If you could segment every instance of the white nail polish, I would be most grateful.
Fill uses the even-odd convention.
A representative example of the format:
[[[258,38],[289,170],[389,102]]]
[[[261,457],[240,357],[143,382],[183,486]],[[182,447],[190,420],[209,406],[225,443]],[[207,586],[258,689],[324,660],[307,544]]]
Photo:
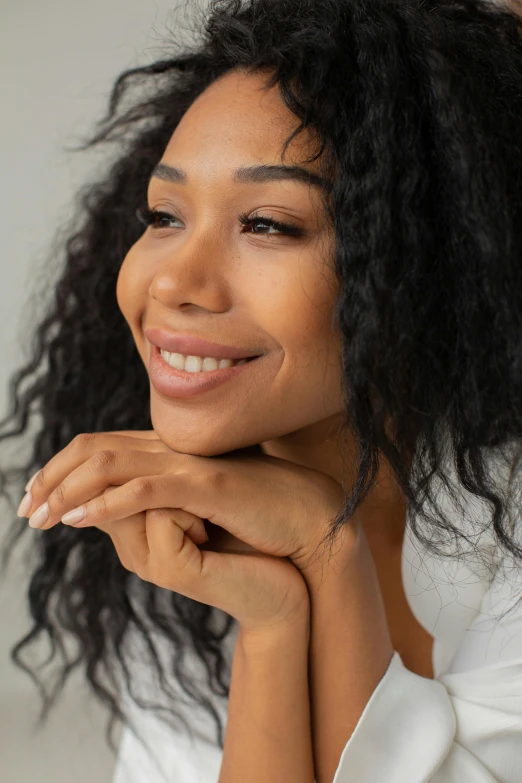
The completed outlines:
[[[32,503],[32,496],[30,492],[27,492],[23,498],[18,508],[17,513],[17,517],[25,517],[31,507]]]
[[[32,486],[33,483],[36,478],[40,472],[40,468],[39,470],[35,472],[31,478],[30,478],[25,487],[25,491],[28,492]]]

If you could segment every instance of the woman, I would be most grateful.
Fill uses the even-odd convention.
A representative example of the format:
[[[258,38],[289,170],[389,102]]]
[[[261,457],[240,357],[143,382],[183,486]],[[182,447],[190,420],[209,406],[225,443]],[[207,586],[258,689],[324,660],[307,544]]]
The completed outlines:
[[[87,146],[118,139],[118,157],[82,198],[82,216],[65,245],[65,266],[47,319],[38,328],[34,360],[15,378],[11,437],[26,431],[32,406],[38,404],[43,419],[25,478],[37,468],[17,513],[28,518],[40,556],[28,591],[34,626],[13,652],[18,663],[36,636],[47,634],[62,675],[44,703],[47,711],[72,666],[81,664],[93,689],[127,725],[114,781],[361,783],[381,782],[513,783],[522,779],[522,650],[520,464],[522,425],[522,44],[520,19],[511,9],[480,0],[252,0],[213,2],[192,49],[121,75],[112,92],[108,117]],[[62,641],[71,635],[79,644],[72,662]],[[128,108],[132,84],[144,90]],[[22,533],[15,528],[7,551]]]

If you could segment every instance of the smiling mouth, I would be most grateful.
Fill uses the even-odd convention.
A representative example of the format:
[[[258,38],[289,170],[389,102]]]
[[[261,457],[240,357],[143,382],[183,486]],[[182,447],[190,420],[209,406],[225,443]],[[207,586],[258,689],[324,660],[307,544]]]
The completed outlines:
[[[247,367],[263,358],[266,354],[237,360],[237,364],[230,366],[234,360],[226,360],[228,366],[215,369],[198,369],[197,364],[193,370],[178,369],[170,365],[163,356],[159,347],[152,345],[149,361],[149,374],[151,382],[157,391],[167,396],[179,399],[188,399],[210,391],[237,378],[244,373],[248,373]]]
[[[221,370],[228,369],[248,363],[260,357],[259,356],[240,358],[242,359],[217,359],[210,357],[186,356],[181,354],[158,349],[159,353],[166,364],[171,368],[179,372],[190,374],[199,374],[215,372]]]

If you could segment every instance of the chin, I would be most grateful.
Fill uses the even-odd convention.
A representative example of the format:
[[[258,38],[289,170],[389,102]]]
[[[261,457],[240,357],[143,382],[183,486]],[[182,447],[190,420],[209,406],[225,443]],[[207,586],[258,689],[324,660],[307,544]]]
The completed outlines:
[[[199,432],[174,430],[171,423],[153,421],[153,428],[159,438],[171,449],[177,452],[194,456],[209,457],[217,456],[253,445],[244,439],[239,439],[230,432],[227,438],[221,434],[211,433],[204,436],[204,428],[197,430]]]

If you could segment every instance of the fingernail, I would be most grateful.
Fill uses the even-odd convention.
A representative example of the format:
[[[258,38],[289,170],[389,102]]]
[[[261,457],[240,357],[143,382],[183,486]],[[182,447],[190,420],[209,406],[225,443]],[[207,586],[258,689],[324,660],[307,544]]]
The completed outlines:
[[[28,523],[30,527],[35,528],[40,528],[45,522],[48,518],[49,514],[49,507],[47,501],[35,511],[29,519]]]
[[[30,508],[32,504],[32,496],[30,492],[27,492],[20,503],[17,512],[17,517],[26,517]]]
[[[31,488],[34,481],[40,472],[40,468],[29,480],[24,488],[27,493]]]
[[[81,506],[70,511],[63,515],[61,519],[62,523],[71,525],[75,524],[83,519],[86,514],[85,506]]]

